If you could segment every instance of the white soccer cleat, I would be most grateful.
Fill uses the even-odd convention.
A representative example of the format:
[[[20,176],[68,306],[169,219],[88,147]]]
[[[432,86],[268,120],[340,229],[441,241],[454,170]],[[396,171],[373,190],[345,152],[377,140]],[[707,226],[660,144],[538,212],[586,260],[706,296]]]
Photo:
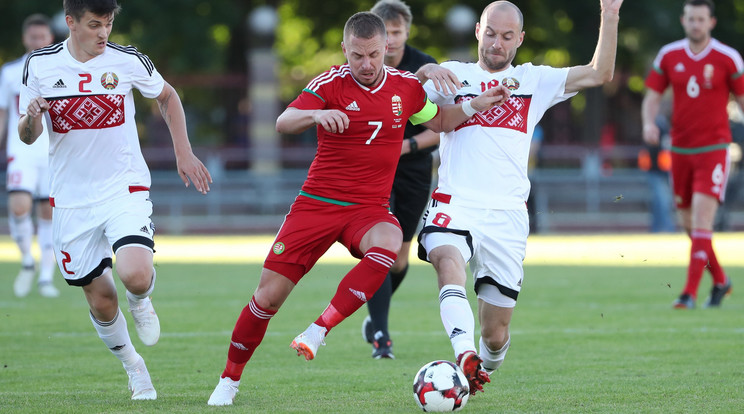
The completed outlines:
[[[132,400],[157,400],[157,394],[151,381],[151,379],[143,358],[140,356],[138,361],[133,365],[125,368],[129,378],[128,388],[132,393]]]
[[[143,344],[150,346],[154,345],[159,341],[160,331],[159,319],[153,307],[150,297],[143,299],[134,298],[128,290],[126,294],[130,312],[134,319],[136,331]]]
[[[22,267],[17,276],[14,282],[14,292],[17,297],[25,297],[30,293],[35,275],[35,270],[33,265]]]
[[[320,345],[326,345],[324,340],[327,329],[318,325],[313,323],[302,333],[293,340],[290,346],[297,351],[297,356],[304,356],[306,360],[313,360]]]
[[[54,298],[59,297],[60,293],[58,289],[50,282],[45,282],[38,285],[40,295],[46,298]]]
[[[208,405],[213,406],[225,406],[232,405],[236,394],[237,394],[240,381],[235,381],[230,378],[226,377],[220,379],[215,389],[208,400]]]

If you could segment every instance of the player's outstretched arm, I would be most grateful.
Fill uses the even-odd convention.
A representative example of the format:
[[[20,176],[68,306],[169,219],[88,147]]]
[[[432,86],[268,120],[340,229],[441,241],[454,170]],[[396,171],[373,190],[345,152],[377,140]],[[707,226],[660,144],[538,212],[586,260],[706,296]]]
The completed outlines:
[[[26,110],[26,114],[21,116],[18,125],[18,130],[21,141],[29,145],[33,144],[43,131],[42,118],[43,113],[49,110],[50,106],[48,102],[43,97],[38,97],[31,100]]]
[[[276,129],[278,133],[296,134],[300,133],[315,125],[320,125],[327,131],[333,133],[341,133],[349,127],[349,120],[346,114],[337,110],[305,110],[292,107],[288,107],[277,119],[276,124]]]
[[[436,90],[444,94],[455,94],[462,85],[457,76],[450,70],[435,63],[429,63],[422,66],[417,70],[416,75],[420,82],[423,84],[430,80],[431,80]]]
[[[619,12],[623,0],[601,0],[601,16],[600,31],[597,46],[592,60],[588,65],[571,67],[569,71],[566,82],[565,93],[577,92],[583,89],[601,85],[612,80],[614,74],[618,34]]]
[[[499,85],[489,89],[477,97],[462,104],[449,104],[440,106],[440,110],[436,116],[429,121],[422,124],[434,132],[448,132],[453,130],[476,113],[488,110],[496,106],[503,105],[509,98],[510,92],[504,85]]]
[[[198,191],[205,195],[210,189],[209,184],[213,182],[210,173],[200,160],[194,155],[188,138],[184,110],[180,99],[174,88],[166,82],[162,92],[156,99],[161,113],[169,129],[173,143],[177,166],[178,173],[187,188],[190,180]]]

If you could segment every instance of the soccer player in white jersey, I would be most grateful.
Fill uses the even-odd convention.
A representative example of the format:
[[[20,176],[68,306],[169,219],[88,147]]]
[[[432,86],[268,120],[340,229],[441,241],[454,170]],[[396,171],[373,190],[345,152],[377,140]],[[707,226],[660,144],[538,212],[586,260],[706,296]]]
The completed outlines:
[[[198,192],[207,194],[211,177],[201,161],[193,154],[188,138],[182,104],[174,88],[163,80],[148,57],[131,47],[124,47],[108,41],[114,19],[120,8],[116,0],[64,0],[65,20],[70,32],[69,38],[63,42],[32,52],[26,61],[19,105],[21,116],[18,127],[20,139],[27,144],[32,144],[42,131],[42,121],[49,132],[51,182],[50,203],[53,207],[53,234],[55,254],[61,272],[69,285],[82,287],[90,308],[90,318],[102,341],[122,363],[129,377],[129,386],[134,400],[154,400],[157,396],[143,359],[136,351],[130,339],[126,320],[119,307],[112,271],[112,250],[116,257],[116,271],[126,290],[126,296],[138,336],[146,346],[154,345],[159,340],[160,328],[150,297],[154,287],[152,204],[149,198],[150,175],[140,150],[134,117],[133,89],[138,89],[145,98],[156,99],[172,136],[178,172],[187,188],[190,180]]]
[[[48,133],[44,131],[34,144],[29,146],[22,143],[18,136],[17,122],[19,117],[18,104],[23,67],[29,52],[50,45],[54,39],[48,18],[40,14],[34,14],[27,17],[22,24],[22,41],[26,51],[25,55],[4,65],[0,71],[0,143],[7,134],[7,160],[6,189],[8,193],[8,219],[11,238],[15,241],[21,254],[21,268],[14,282],[14,292],[17,297],[24,297],[30,293],[35,275],[35,260],[31,250],[34,233],[32,213],[35,201],[37,206],[37,240],[41,253],[39,267],[38,290],[43,297],[56,297],[60,294],[53,284],[55,261],[52,246],[52,209],[48,202],[49,192],[48,151]]]
[[[459,364],[468,378],[472,393],[483,388],[484,382],[490,382],[489,375],[501,365],[510,343],[509,325],[523,278],[522,267],[529,227],[526,203],[530,188],[527,172],[530,140],[536,125],[547,109],[585,88],[598,86],[611,80],[614,72],[619,14],[622,0],[601,0],[601,22],[598,44],[591,64],[566,68],[556,68],[526,64],[513,66],[512,61],[524,38],[522,13],[512,2],[496,1],[486,6],[475,28],[479,58],[477,63],[446,62],[441,65],[454,72],[463,86],[455,95],[444,93],[438,82],[428,82],[424,85],[430,98],[437,104],[465,102],[496,85],[503,85],[511,90],[511,97],[503,106],[476,114],[452,132],[444,134],[440,146],[441,162],[438,187],[434,192],[419,239],[419,256],[432,263],[438,275],[441,318]],[[466,296],[466,265],[468,261],[475,279],[474,288],[478,298],[478,314],[481,328],[480,351],[476,352],[474,333],[474,317]],[[437,67],[430,64],[421,68],[417,73],[421,79],[431,79]]]

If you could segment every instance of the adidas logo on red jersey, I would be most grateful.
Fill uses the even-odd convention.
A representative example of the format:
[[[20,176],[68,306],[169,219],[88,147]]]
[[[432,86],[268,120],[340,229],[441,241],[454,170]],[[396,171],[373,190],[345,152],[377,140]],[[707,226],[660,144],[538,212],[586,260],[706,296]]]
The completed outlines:
[[[348,105],[345,109],[349,111],[360,111],[360,109],[355,100],[352,103]]]

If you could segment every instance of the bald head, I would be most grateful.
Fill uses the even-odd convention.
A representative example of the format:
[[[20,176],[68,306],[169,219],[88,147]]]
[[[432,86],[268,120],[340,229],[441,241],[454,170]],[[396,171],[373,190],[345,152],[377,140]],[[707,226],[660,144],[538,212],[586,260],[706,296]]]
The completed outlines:
[[[487,6],[482,13],[480,21],[476,25],[476,37],[478,41],[479,65],[492,73],[507,69],[515,57],[518,47],[521,46],[524,36],[522,29],[523,23],[522,13],[514,4],[508,1],[495,1]]]
[[[513,13],[517,19],[519,24],[519,30],[522,31],[524,21],[522,12],[517,6],[509,1],[505,0],[501,0],[499,1],[495,1],[491,3],[484,9],[480,18],[481,25],[488,19],[489,15],[494,12],[503,13]]]

